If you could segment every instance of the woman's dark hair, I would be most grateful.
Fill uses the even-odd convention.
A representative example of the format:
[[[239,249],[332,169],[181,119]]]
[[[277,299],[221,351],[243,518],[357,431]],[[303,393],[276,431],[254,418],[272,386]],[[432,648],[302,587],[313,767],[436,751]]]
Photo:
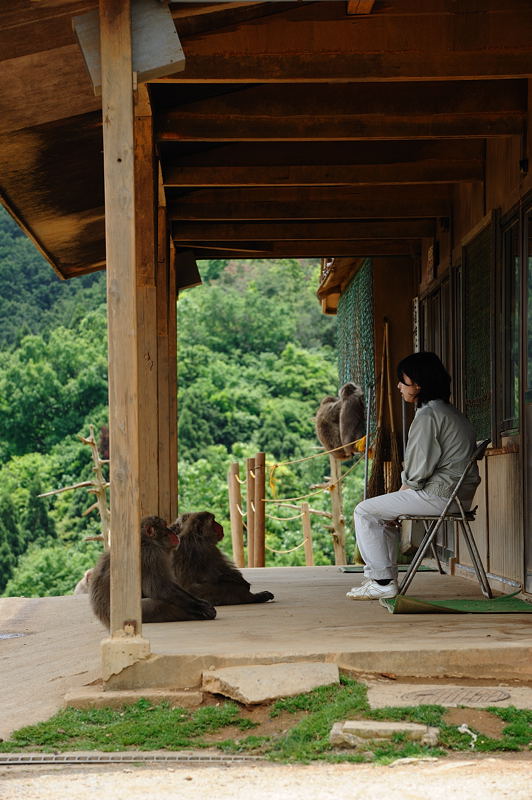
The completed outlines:
[[[397,370],[398,378],[401,382],[405,375],[421,387],[415,403],[418,407],[431,400],[440,399],[449,403],[451,378],[440,359],[434,352],[418,352],[410,355],[400,361]]]

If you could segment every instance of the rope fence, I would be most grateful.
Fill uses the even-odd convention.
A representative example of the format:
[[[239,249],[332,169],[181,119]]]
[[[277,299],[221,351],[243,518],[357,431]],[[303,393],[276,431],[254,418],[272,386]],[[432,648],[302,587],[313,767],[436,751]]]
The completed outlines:
[[[255,457],[246,459],[246,476],[241,478],[239,462],[232,462],[228,472],[228,482],[233,556],[237,567],[245,566],[244,543],[244,517],[246,521],[247,543],[247,566],[252,567],[265,566],[265,551],[280,554],[287,554],[305,547],[305,564],[313,566],[311,514],[329,518],[336,565],[346,564],[345,533],[345,522],[342,509],[341,484],[358,465],[368,450],[366,436],[351,442],[360,454],[342,475],[340,461],[334,457],[334,453],[341,448],[326,450],[308,456],[267,465],[264,453],[257,453]],[[304,462],[328,455],[331,474],[327,482],[302,495],[285,498],[265,498],[266,466],[269,470],[269,484],[273,495],[277,491],[273,473],[280,467]],[[282,523],[301,519],[303,540],[292,549],[275,549],[265,543],[265,523],[267,518]],[[307,500],[324,492],[330,493],[331,512],[310,508]],[[266,503],[293,508],[298,512],[290,516],[282,517],[266,511]],[[241,486],[246,484],[246,511],[243,507]]]

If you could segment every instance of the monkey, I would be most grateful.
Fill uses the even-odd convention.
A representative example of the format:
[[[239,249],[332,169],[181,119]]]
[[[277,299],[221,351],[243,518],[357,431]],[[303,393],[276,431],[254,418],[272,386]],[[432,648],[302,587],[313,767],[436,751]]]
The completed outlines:
[[[316,433],[319,440],[326,450],[336,450],[332,454],[337,460],[344,460],[351,457],[354,452],[354,445],[348,444],[364,435],[365,430],[364,421],[363,391],[352,382],[348,382],[341,387],[339,397],[327,396],[321,402],[316,415]]]
[[[73,594],[76,595],[86,594],[89,593],[89,589],[92,576],[94,569],[87,569],[82,578],[78,582],[75,587]]]
[[[351,443],[363,436],[365,432],[365,420],[364,397],[362,390],[352,382],[347,382],[340,390],[339,394],[341,402],[339,417],[339,431],[341,443],[348,457],[352,456],[355,452],[355,445]]]
[[[210,602],[196,597],[185,590],[176,582],[172,565],[172,553],[179,545],[179,538],[175,531],[168,528],[165,520],[156,516],[148,516],[141,521],[141,560],[142,618],[143,622],[168,622],[175,621],[213,619],[216,615],[216,611]],[[110,554],[107,552],[102,554],[94,569],[90,586],[90,600],[93,611],[103,624],[110,628]]]
[[[274,599],[274,595],[268,591],[252,593],[249,584],[231,560],[220,551],[216,544],[224,537],[223,527],[210,512],[185,513],[179,516],[170,528],[178,533],[180,540],[180,547],[173,552],[173,563],[177,581],[188,590],[217,606],[250,603],[262,603]]]
[[[321,402],[317,412],[315,421],[317,437],[323,446],[327,451],[334,450],[333,457],[339,460],[345,460],[348,456],[341,447],[342,443],[340,437],[339,423],[341,406],[341,401],[339,397],[327,396]]]

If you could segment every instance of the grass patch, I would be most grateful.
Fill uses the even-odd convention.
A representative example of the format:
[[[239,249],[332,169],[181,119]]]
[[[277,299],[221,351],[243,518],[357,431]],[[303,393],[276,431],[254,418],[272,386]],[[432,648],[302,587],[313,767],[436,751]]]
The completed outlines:
[[[502,719],[505,724],[500,738],[494,739],[475,731],[478,735],[473,749],[471,736],[444,722],[445,708],[434,704],[403,708],[391,707],[375,710],[369,710],[365,686],[343,676],[340,684],[316,689],[311,692],[277,701],[270,706],[267,735],[261,735],[260,724],[249,719],[250,712],[232,701],[194,709],[172,708],[167,704],[154,705],[143,699],[121,709],[63,710],[46,722],[20,729],[8,741],[0,742],[0,752],[87,750],[115,751],[128,750],[173,750],[214,747],[224,752],[244,752],[283,762],[307,762],[321,760],[332,762],[359,762],[371,759],[384,764],[402,757],[443,755],[451,751],[486,752],[523,750],[532,747],[532,711],[490,707],[485,710]],[[334,722],[356,718],[416,722],[440,728],[440,743],[436,749],[408,741],[400,734],[384,744],[369,743],[366,753],[332,747],[328,737]],[[298,715],[298,721],[287,725],[286,721],[289,714]],[[270,722],[282,716],[283,721],[278,730]],[[226,739],[222,729],[230,728]],[[216,741],[209,739],[214,733]]]

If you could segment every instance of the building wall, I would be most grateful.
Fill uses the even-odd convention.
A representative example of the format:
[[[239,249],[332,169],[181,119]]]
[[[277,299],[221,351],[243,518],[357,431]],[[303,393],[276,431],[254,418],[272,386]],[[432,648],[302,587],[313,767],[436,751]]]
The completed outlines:
[[[422,263],[421,271],[425,278],[417,287],[421,298],[425,296],[427,311],[447,278],[463,280],[462,266],[465,248],[491,223],[494,234],[492,263],[487,263],[485,268],[492,271],[491,296],[485,298],[493,324],[486,334],[489,338],[492,374],[492,435],[494,446],[482,466],[482,482],[474,502],[479,506],[474,531],[477,543],[494,588],[509,591],[517,585],[525,583],[525,555],[530,513],[527,509],[527,491],[523,449],[525,412],[522,404],[517,428],[508,435],[501,431],[500,387],[505,381],[504,360],[508,339],[504,319],[504,301],[500,296],[506,284],[510,263],[504,261],[499,220],[511,220],[513,212],[519,221],[519,208],[530,196],[532,189],[532,173],[526,174],[523,161],[532,150],[532,116],[528,126],[528,148],[522,138],[515,136],[488,140],[485,149],[485,181],[472,184],[457,184],[454,190],[453,213],[448,229],[438,231],[440,260],[431,282],[426,282],[426,263]],[[451,368],[464,363],[464,335],[465,323],[463,319],[452,326],[453,350],[455,354]],[[458,536],[455,555],[455,570],[473,577],[470,557],[464,544]],[[460,293],[451,293],[449,297],[450,315],[455,320],[460,314]],[[526,265],[521,257],[521,282],[526,281]],[[521,385],[526,364],[526,355],[521,358]],[[532,81],[529,81],[530,108],[532,106]],[[459,365],[456,372],[460,380],[465,381]],[[455,392],[458,404],[464,393]],[[522,320],[524,304],[520,314]],[[532,552],[530,542],[527,549]]]

